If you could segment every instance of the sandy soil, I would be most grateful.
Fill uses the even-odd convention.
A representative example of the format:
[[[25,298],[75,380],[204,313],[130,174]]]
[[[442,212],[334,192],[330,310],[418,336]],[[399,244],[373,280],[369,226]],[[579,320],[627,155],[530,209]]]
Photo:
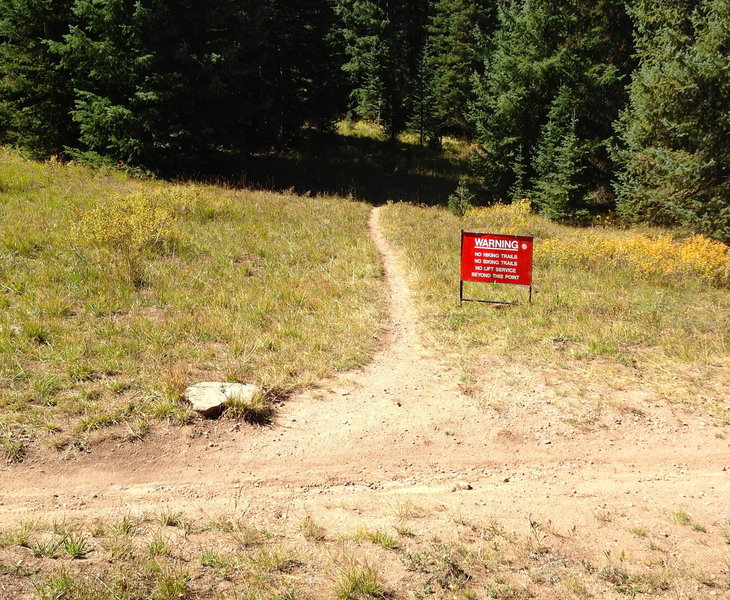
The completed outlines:
[[[421,343],[402,266],[379,230],[379,208],[374,208],[368,225],[381,256],[390,299],[390,316],[381,333],[383,347],[366,368],[341,375],[284,403],[271,427],[257,428],[225,421],[203,421],[189,428],[159,429],[141,443],[101,442],[90,454],[58,455],[38,453],[22,464],[0,467],[0,527],[32,514],[89,519],[128,510],[156,510],[165,505],[208,514],[244,503],[264,515],[322,514],[338,530],[387,515],[412,502],[426,509],[419,528],[428,530],[429,515],[460,514],[479,522],[496,520],[518,531],[529,532],[530,518],[570,537],[573,556],[595,556],[613,549],[626,549],[640,559],[647,543],[628,531],[639,526],[661,542],[666,552],[689,569],[701,569],[712,577],[730,578],[725,558],[730,548],[719,541],[730,522],[730,431],[712,424],[706,415],[655,405],[640,415],[616,412],[605,426],[577,428],[567,423],[537,384],[514,386],[507,375],[519,371],[522,382],[530,380],[529,366],[511,364],[509,357],[486,357],[493,397],[505,408],[499,411],[486,409],[461,393],[456,369]],[[705,535],[672,522],[672,512],[683,510],[708,529]],[[712,598],[727,591],[711,589]],[[698,584],[697,597],[705,597]]]

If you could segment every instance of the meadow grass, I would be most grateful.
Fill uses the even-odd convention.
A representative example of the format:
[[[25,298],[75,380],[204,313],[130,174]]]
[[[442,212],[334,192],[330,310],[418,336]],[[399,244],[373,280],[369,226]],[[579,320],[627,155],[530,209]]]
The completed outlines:
[[[21,459],[29,438],[47,437],[55,447],[81,445],[90,432],[123,423],[131,441],[145,435],[153,418],[185,422],[191,414],[179,400],[184,387],[203,380],[245,381],[261,385],[272,398],[313,383],[330,374],[362,364],[372,352],[382,312],[381,281],[377,255],[366,234],[367,205],[338,198],[242,191],[199,185],[176,185],[69,165],[29,162],[11,151],[0,149],[0,451],[13,460]]]
[[[373,122],[365,121],[353,121],[343,120],[337,123],[337,132],[341,135],[354,138],[362,138],[375,140],[383,142],[387,141],[387,135],[383,126]],[[463,160],[468,159],[471,151],[469,144],[462,140],[449,136],[440,136],[440,149],[444,158],[454,160]],[[418,134],[411,132],[401,132],[397,138],[397,143],[415,146],[421,145]]]
[[[473,389],[484,383],[476,358],[491,355],[534,361],[537,357],[548,364],[580,370],[595,361],[636,373],[654,373],[672,381],[673,389],[686,387],[687,396],[696,395],[696,386],[677,385],[684,375],[701,385],[710,378],[713,389],[727,388],[730,347],[730,255],[726,246],[697,237],[683,237],[677,232],[597,226],[590,228],[574,228],[551,222],[530,212],[528,203],[469,210],[464,217],[456,217],[443,208],[396,203],[387,205],[382,221],[387,235],[402,258],[407,269],[414,300],[425,326],[425,336],[438,346],[460,358],[465,379]],[[533,302],[529,304],[525,287],[465,282],[465,297],[519,302],[518,306],[499,307],[467,302],[459,305],[459,247],[460,230],[535,235],[535,250]],[[716,414],[726,420],[730,415],[726,407],[716,406]]]

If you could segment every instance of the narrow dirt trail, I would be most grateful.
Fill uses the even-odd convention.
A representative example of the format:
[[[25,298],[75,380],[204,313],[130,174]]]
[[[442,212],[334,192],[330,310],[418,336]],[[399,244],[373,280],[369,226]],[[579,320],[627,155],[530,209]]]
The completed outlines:
[[[465,509],[478,516],[520,521],[529,514],[544,515],[558,523],[590,522],[599,505],[660,523],[674,506],[689,506],[713,523],[729,518],[727,500],[730,496],[730,442],[699,426],[699,418],[686,418],[686,424],[663,406],[641,421],[627,420],[614,428],[586,431],[567,426],[556,409],[542,402],[539,393],[513,389],[496,369],[494,394],[514,408],[503,413],[484,410],[459,391],[457,371],[422,345],[404,271],[380,229],[381,208],[374,208],[367,227],[381,257],[389,298],[389,313],[382,348],[365,368],[338,376],[287,401],[271,428],[234,427],[231,422],[204,422],[188,428],[163,430],[136,444],[101,443],[91,454],[5,466],[0,471],[0,524],[34,512],[69,515],[87,519],[128,509],[153,510],[162,505],[193,507],[209,514],[230,505],[233,499],[255,499],[262,510],[298,510],[303,514],[313,507],[355,501],[362,509],[355,518],[382,505],[410,497],[433,506]],[[474,489],[453,491],[464,480]]]

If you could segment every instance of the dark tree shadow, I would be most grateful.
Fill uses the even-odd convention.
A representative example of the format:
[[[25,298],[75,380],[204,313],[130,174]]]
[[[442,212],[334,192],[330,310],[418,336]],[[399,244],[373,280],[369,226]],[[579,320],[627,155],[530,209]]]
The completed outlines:
[[[459,178],[468,172],[467,161],[438,150],[407,143],[382,141],[375,139],[308,130],[285,151],[244,157],[230,155],[218,156],[214,164],[207,165],[206,171],[216,176],[193,176],[194,179],[226,184],[231,186],[280,191],[290,190],[300,194],[349,196],[376,205],[390,201],[407,201],[429,205],[445,204],[449,195],[457,185]]]

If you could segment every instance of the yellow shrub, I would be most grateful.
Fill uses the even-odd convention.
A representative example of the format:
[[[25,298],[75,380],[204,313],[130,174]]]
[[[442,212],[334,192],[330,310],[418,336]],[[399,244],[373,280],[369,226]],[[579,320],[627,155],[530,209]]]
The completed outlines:
[[[172,234],[171,225],[174,217],[170,209],[161,205],[153,195],[138,192],[129,196],[112,198],[106,202],[95,207],[83,215],[77,231],[90,244],[114,250],[132,251],[149,248]]]
[[[176,217],[170,207],[166,192],[161,191],[145,192],[139,191],[127,196],[113,197],[82,214],[75,231],[76,242],[81,246],[92,246],[104,250],[115,264],[123,269],[135,284],[141,283],[142,277],[143,260],[146,253],[160,249],[175,238],[175,234],[172,226]]]
[[[696,277],[715,285],[723,286],[730,285],[730,253],[728,247],[719,242],[697,235],[684,239],[677,239],[670,235],[652,237],[636,234],[624,236],[601,237],[591,233],[585,233],[575,238],[567,239],[554,238],[542,241],[536,247],[536,258],[557,264],[570,265],[578,264],[614,268],[627,267],[639,275],[643,274],[656,275],[674,278]]]
[[[469,209],[465,216],[470,219],[492,226],[494,233],[515,234],[528,234],[534,227],[534,220],[530,201],[526,198],[507,204],[497,204],[490,206]]]

